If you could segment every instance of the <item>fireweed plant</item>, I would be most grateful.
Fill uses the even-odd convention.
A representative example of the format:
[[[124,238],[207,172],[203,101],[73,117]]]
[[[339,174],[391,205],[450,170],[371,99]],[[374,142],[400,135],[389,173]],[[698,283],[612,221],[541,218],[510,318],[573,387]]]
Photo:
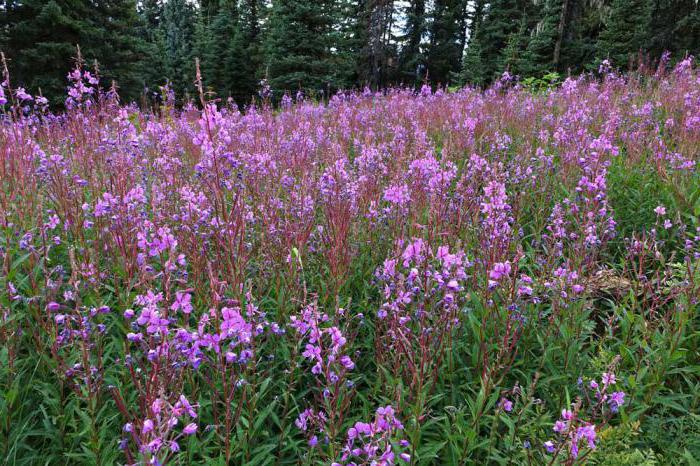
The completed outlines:
[[[437,464],[695,464],[700,458],[700,330],[697,310],[700,293],[700,76],[691,57],[670,68],[667,62],[623,76],[607,61],[597,73],[570,78],[546,92],[533,93],[506,74],[488,89],[396,89],[339,93],[323,103],[286,95],[276,109],[268,86],[245,111],[205,95],[199,74],[194,93],[200,100],[179,106],[166,84],[161,107],[146,111],[120,101],[116,84],[106,89],[98,68],[79,62],[69,74],[65,110],[53,114],[42,96],[14,84],[5,68],[0,88],[0,454],[5,464],[325,464],[348,465]]]

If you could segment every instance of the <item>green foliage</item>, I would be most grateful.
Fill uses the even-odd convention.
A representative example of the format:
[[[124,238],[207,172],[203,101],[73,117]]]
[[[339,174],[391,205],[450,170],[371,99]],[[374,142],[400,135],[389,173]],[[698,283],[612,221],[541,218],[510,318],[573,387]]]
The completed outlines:
[[[597,49],[597,55],[600,60],[608,58],[617,66],[624,67],[634,63],[638,53],[642,52],[648,45],[652,6],[648,0],[613,0],[610,8],[610,12],[605,22],[605,27],[598,38]]]
[[[262,76],[263,48],[260,26],[260,13],[264,8],[262,0],[244,0],[239,7],[238,21],[226,52],[221,55],[225,60],[225,74],[222,78],[222,82],[229,93],[239,105],[247,105],[251,96],[255,94]]]
[[[461,0],[439,0],[434,3],[430,31],[430,40],[427,55],[428,75],[433,82],[446,85],[452,73],[457,72],[461,53],[459,46],[459,23],[457,19],[461,9]]]
[[[139,63],[145,59],[147,50],[146,43],[139,34],[141,26],[135,0],[128,0],[116,2],[101,2],[97,5],[85,0],[76,1],[64,0],[29,0],[20,2],[6,2],[0,14],[5,35],[0,47],[8,58],[13,80],[36,92],[40,89],[45,96],[55,103],[62,103],[65,97],[66,76],[76,58],[76,45],[81,46],[82,55],[90,67],[95,59],[99,61],[100,74],[108,82],[117,79],[122,87],[122,95],[128,99],[135,99],[140,93],[142,84],[139,74]]]
[[[269,81],[274,91],[305,89],[317,92],[327,90],[331,85],[332,64],[331,55],[331,31],[333,23],[332,10],[333,2],[328,1],[314,2],[298,0],[273,3],[270,19],[269,33],[267,41],[266,70]]]
[[[165,5],[159,33],[162,38],[162,52],[164,60],[165,75],[172,84],[176,93],[180,96],[191,90],[195,75],[194,57],[192,53],[195,42],[195,11],[192,5],[186,0],[169,0]],[[198,38],[202,41],[201,30]]]
[[[484,13],[484,17],[481,22],[475,36],[481,48],[481,62],[483,69],[483,76],[489,82],[498,75],[505,70],[501,58],[502,51],[507,47],[511,35],[520,33],[521,23],[527,2],[520,0],[496,0],[489,3]]]
[[[364,0],[325,0],[320,2],[245,0],[136,0],[100,2],[97,6],[87,0],[6,0],[0,10],[0,49],[6,54],[14,83],[37,95],[39,88],[56,105],[64,101],[66,75],[79,45],[89,66],[98,59],[105,87],[116,79],[122,99],[137,100],[148,90],[152,99],[159,86],[171,81],[181,103],[194,93],[194,60],[199,57],[205,88],[223,101],[230,97],[243,107],[259,92],[261,79],[268,78],[276,97],[303,89],[314,95],[348,88],[432,84],[488,85],[505,71],[525,77],[540,76],[551,70],[564,74],[595,70],[603,59],[611,59],[614,67],[636,66],[638,55],[653,64],[668,50],[676,62],[688,54],[700,54],[700,3],[694,0],[612,0],[608,2],[497,0],[454,0],[389,2]]]
[[[551,72],[544,74],[540,79],[533,76],[526,78],[521,81],[521,85],[525,88],[534,93],[541,93],[546,92],[560,84],[561,76],[556,72]]]
[[[555,44],[559,35],[558,30],[561,17],[562,4],[561,0],[544,0],[537,26],[528,41],[524,55],[521,61],[521,72],[523,76],[535,76],[540,75],[547,71],[552,69],[554,65],[554,56]]]
[[[472,84],[478,86],[485,84],[486,78],[483,67],[482,50],[480,40],[477,34],[470,42],[470,44],[466,51],[460,74],[460,82],[463,84]]]

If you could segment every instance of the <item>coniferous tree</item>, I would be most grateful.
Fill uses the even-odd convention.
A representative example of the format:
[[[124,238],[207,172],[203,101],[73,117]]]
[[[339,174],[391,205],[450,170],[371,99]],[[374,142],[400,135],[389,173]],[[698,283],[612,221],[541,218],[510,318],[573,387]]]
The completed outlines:
[[[527,43],[526,35],[527,33],[526,17],[522,16],[520,22],[520,28],[509,35],[506,47],[502,51],[499,58],[498,68],[499,72],[506,71],[514,75],[522,75],[527,69],[528,65],[523,56]]]
[[[489,82],[503,71],[503,51],[507,46],[512,34],[519,32],[522,26],[521,19],[525,9],[526,0],[492,0],[485,9],[484,17],[476,33],[480,43],[484,78]]]
[[[363,44],[361,48],[360,65],[362,72],[360,76],[361,84],[368,85],[373,88],[382,88],[396,81],[396,77],[398,73],[399,61],[398,51],[392,32],[396,12],[394,0],[361,0],[360,22],[362,30]]]
[[[478,34],[470,40],[462,63],[462,67],[459,78],[459,82],[462,84],[469,84],[477,86],[482,86],[485,82],[486,78],[483,65],[482,50]]]
[[[110,80],[116,80],[120,87],[122,96],[128,99],[136,98],[141,90],[141,81],[138,71],[138,63],[146,57],[145,43],[139,33],[140,21],[134,0],[104,1],[96,5],[86,0],[25,0],[21,2],[7,2],[3,28],[6,32],[3,49],[10,62],[10,67],[14,82],[27,87],[36,92],[40,87],[43,94],[55,103],[63,102],[65,95],[66,75],[73,64],[77,46],[81,47],[82,55],[88,63],[98,60],[101,75],[107,86]]]
[[[360,58],[366,36],[360,30],[363,24],[359,13],[363,2],[355,0],[336,0],[332,5],[331,13],[333,18],[333,25],[331,34],[332,60],[332,68],[331,81],[340,88],[350,88],[356,86],[359,80]]]
[[[331,29],[333,25],[331,11],[332,0],[324,0],[316,2],[310,2],[306,0],[278,0],[273,2],[267,44],[267,69],[269,73],[269,81],[274,92],[294,91],[302,89],[316,93],[324,91],[331,85]]]
[[[139,65],[139,72],[142,83],[143,91],[147,93],[149,97],[159,94],[158,86],[164,85],[166,78],[164,55],[164,37],[162,33],[161,25],[163,18],[163,2],[160,0],[143,0],[139,5],[138,12],[141,18],[141,31],[140,35],[145,42],[145,58]]]
[[[695,54],[700,51],[700,2],[693,0],[655,0],[653,4],[653,12],[651,16],[649,35],[648,50],[653,57],[658,57],[666,51],[676,52],[677,59],[682,58],[686,53]]]
[[[194,57],[192,53],[194,42],[196,12],[193,6],[186,0],[169,0],[165,3],[161,25],[161,33],[163,37],[163,49],[165,70],[167,78],[172,84],[176,95],[183,97],[193,89],[192,85],[195,75]]]
[[[403,44],[399,58],[399,67],[402,81],[409,82],[415,86],[419,84],[425,77],[425,58],[421,49],[421,45],[426,29],[426,4],[425,0],[411,0],[403,12],[406,18],[402,39]]]
[[[220,98],[230,95],[233,84],[229,71],[227,60],[234,36],[237,30],[237,6],[235,1],[228,0],[222,2],[207,27],[207,41],[206,46],[201,52],[200,58],[203,66],[202,70],[205,74],[204,79],[208,85]]]
[[[585,0],[562,0],[562,12],[564,16],[560,17],[564,24],[560,21],[557,40],[560,44],[558,61],[556,66],[557,70],[563,73],[578,73],[594,67],[594,63],[597,52],[597,42],[604,25],[604,20],[610,6],[608,1],[589,2]]]
[[[600,61],[607,58],[612,60],[613,64],[622,68],[627,67],[648,44],[651,16],[651,6],[649,0],[613,0],[608,18],[605,22],[605,26],[598,39],[597,46],[597,56]]]
[[[261,25],[261,12],[265,10],[261,0],[243,0],[239,7],[239,14],[234,33],[229,44],[225,60],[226,77],[229,82],[229,93],[240,106],[246,105],[257,90],[263,74],[263,49]]]
[[[430,42],[428,52],[428,70],[430,79],[434,82],[440,84],[446,84],[452,73],[459,71],[461,50],[459,44],[460,37],[459,16],[461,9],[461,0],[436,0],[434,5],[430,30]]]
[[[555,70],[555,50],[559,32],[559,25],[561,20],[562,0],[545,0],[540,6],[540,10],[539,19],[527,42],[527,46],[521,61],[519,72],[526,76],[539,76],[547,72]]]

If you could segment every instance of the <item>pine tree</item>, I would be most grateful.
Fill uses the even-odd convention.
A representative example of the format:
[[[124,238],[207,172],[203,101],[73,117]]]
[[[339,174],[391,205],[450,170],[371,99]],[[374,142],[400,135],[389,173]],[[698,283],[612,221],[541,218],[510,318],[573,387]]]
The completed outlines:
[[[609,58],[615,66],[624,68],[630,64],[638,54],[642,50],[648,45],[651,16],[651,9],[650,0],[613,0],[605,26],[598,39],[597,46],[597,56],[599,60]]]
[[[164,7],[161,25],[161,33],[163,37],[163,47],[165,70],[166,76],[172,84],[176,95],[184,97],[191,90],[195,75],[194,58],[192,54],[194,39],[196,10],[187,0],[168,0]]]
[[[461,50],[459,44],[460,35],[459,22],[459,16],[461,9],[461,0],[436,0],[434,5],[430,30],[430,43],[428,51],[428,68],[429,76],[433,82],[446,85],[452,73],[459,70]]]
[[[274,92],[294,91],[300,88],[316,93],[324,91],[331,85],[331,33],[332,23],[331,6],[332,0],[325,0],[314,2],[306,0],[278,0],[273,2],[267,46],[267,65],[269,73],[269,80]]]
[[[481,59],[483,67],[483,75],[487,82],[493,79],[503,71],[503,51],[507,46],[512,34],[518,33],[522,25],[521,19],[526,9],[525,0],[493,0],[487,7],[481,24],[476,32],[481,48]]]
[[[469,84],[477,86],[481,86],[485,83],[486,79],[483,65],[482,50],[478,34],[471,39],[465,53],[459,78],[460,85]]]
[[[73,64],[77,44],[81,47],[83,57],[90,63],[97,60],[106,85],[112,80],[116,80],[120,87],[122,96],[128,99],[136,98],[140,94],[142,81],[139,76],[138,63],[146,57],[145,43],[140,35],[140,19],[137,13],[135,0],[105,1],[96,5],[86,0],[25,0],[7,5],[4,28],[7,34],[3,46],[4,51],[9,59],[14,82],[36,91],[41,88],[43,94],[56,104],[64,101],[66,84],[66,74]]]
[[[561,18],[562,0],[546,0],[540,6],[539,20],[534,29],[532,34],[527,42],[527,46],[521,61],[519,72],[524,76],[540,76],[546,72],[554,70],[555,66],[554,59],[556,44],[559,32],[559,26]]]
[[[228,92],[240,106],[246,105],[255,93],[262,77],[263,49],[260,13],[264,7],[261,0],[243,0],[239,7],[239,15],[233,36],[229,44],[225,59],[226,78],[228,82]]]
[[[402,80],[409,82],[415,86],[419,84],[425,77],[425,58],[421,49],[421,45],[426,28],[426,4],[425,0],[411,0],[403,12],[406,18],[405,25],[401,39],[403,43],[399,58],[399,66]]]

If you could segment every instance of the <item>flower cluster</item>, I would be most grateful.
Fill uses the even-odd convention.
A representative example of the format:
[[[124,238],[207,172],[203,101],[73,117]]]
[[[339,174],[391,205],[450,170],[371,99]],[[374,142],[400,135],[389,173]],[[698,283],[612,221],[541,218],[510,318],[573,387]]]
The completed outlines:
[[[586,412],[583,408],[583,400],[574,403],[571,409],[563,409],[560,418],[555,422],[553,430],[557,435],[557,439],[545,441],[544,446],[547,452],[558,455],[564,450],[568,451],[568,456],[572,459],[578,458],[582,447],[592,450],[596,449],[597,433],[598,428],[593,421],[595,419],[599,422],[599,426],[606,424],[612,415],[618,412],[625,402],[625,393],[621,391],[612,391],[616,381],[616,375],[610,371],[602,374],[600,381],[592,379],[585,383],[580,379],[579,384],[584,393],[586,404],[589,405],[588,411],[591,417],[589,420],[584,419]]]
[[[451,253],[448,246],[440,246],[435,250],[420,237],[406,244],[400,256],[386,259],[383,265],[376,270],[375,276],[382,290],[383,302],[376,315],[382,324],[381,330],[387,358],[391,360],[397,374],[416,387],[435,379],[434,368],[438,366],[450,336],[459,325],[459,312],[467,277],[466,269],[472,265],[462,250]]]
[[[342,451],[340,461],[331,463],[335,466],[354,466],[365,465],[390,466],[396,464],[399,460],[406,463],[410,463],[411,457],[408,453],[400,451],[410,445],[404,438],[397,441],[396,437],[404,428],[403,424],[396,418],[395,412],[392,406],[377,408],[374,420],[370,423],[357,422],[347,431],[347,441]]]
[[[290,325],[296,332],[296,336],[303,349],[301,355],[312,366],[310,371],[319,384],[315,394],[314,407],[307,409],[300,414],[295,424],[305,433],[311,446],[318,445],[318,435],[322,434],[328,442],[334,435],[342,419],[344,407],[348,405],[351,398],[350,391],[355,384],[348,378],[348,373],[355,368],[355,363],[349,355],[344,353],[348,342],[340,328],[332,324],[328,315],[320,311],[315,303],[304,307],[299,315],[290,316]],[[339,308],[338,316],[343,318],[345,311]]]
[[[197,418],[197,405],[192,405],[184,395],[180,395],[173,404],[164,398],[156,398],[150,405],[148,411],[148,417],[124,424],[123,429],[124,437],[120,443],[125,450],[130,439],[136,444],[138,452],[152,464],[164,464],[171,455],[180,451],[180,442],[183,437],[195,435],[198,429],[196,422],[192,422]]]

